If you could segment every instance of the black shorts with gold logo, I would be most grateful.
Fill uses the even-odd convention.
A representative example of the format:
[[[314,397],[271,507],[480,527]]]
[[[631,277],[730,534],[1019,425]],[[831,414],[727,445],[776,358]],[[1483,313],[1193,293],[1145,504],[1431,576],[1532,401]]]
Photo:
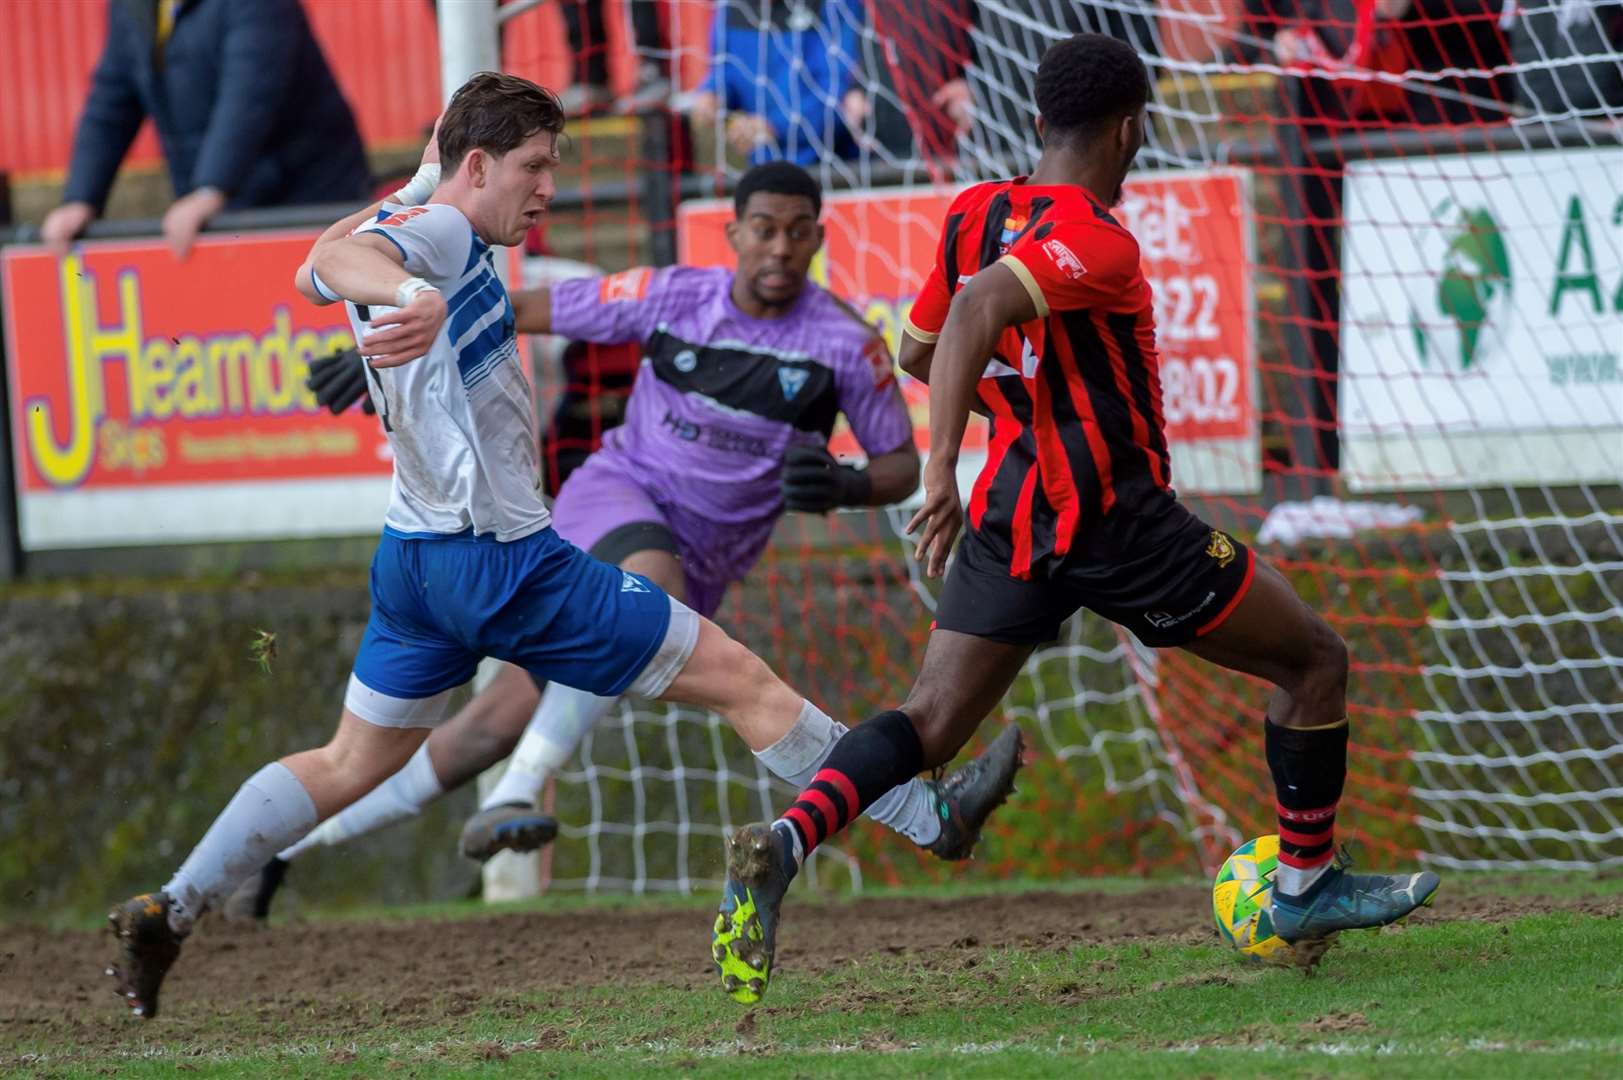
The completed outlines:
[[[1213,528],[1169,497],[1147,509],[1119,507],[1077,538],[1077,547],[1040,576],[1019,580],[1008,573],[1008,558],[995,539],[969,528],[947,577],[937,612],[935,627],[1009,643],[1038,644],[1056,639],[1063,622],[1083,606],[1129,629],[1146,645],[1159,648],[1183,646],[1216,628],[1234,609],[1249,588],[1255,569],[1255,556],[1244,544]]]

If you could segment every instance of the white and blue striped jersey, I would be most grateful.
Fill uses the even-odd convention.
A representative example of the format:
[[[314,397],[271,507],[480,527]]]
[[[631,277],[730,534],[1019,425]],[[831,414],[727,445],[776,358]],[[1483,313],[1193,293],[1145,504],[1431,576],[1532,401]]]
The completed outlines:
[[[464,533],[489,534],[506,543],[546,528],[551,518],[539,491],[540,476],[531,392],[518,357],[513,308],[493,266],[491,249],[477,237],[463,213],[446,204],[430,204],[407,209],[388,206],[358,232],[374,232],[392,241],[403,252],[405,269],[440,289],[449,308],[446,322],[426,356],[396,368],[367,369],[370,393],[394,454],[393,491],[385,522],[387,530],[408,537]],[[346,305],[358,341],[375,325],[386,324],[393,307]]]

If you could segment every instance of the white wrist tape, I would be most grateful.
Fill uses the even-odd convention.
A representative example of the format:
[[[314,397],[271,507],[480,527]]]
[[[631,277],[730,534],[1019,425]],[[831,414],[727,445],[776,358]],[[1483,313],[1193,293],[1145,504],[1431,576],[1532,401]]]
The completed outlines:
[[[426,163],[421,165],[411,180],[389,198],[391,202],[406,206],[413,206],[425,203],[439,185],[441,174],[441,167],[439,163]]]
[[[401,283],[397,288],[394,305],[398,308],[405,308],[415,296],[424,291],[440,292],[436,287],[420,277],[410,277]]]

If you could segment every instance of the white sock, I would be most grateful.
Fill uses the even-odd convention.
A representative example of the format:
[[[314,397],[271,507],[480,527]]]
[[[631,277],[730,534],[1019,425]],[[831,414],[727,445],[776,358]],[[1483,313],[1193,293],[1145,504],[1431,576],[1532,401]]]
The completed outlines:
[[[317,823],[317,813],[310,796],[294,774],[278,761],[265,766],[246,780],[163,890],[170,901],[169,924],[176,933],[187,934],[196,918],[252,873],[257,871],[279,850],[302,837]]]
[[[481,811],[508,804],[534,805],[547,779],[566,764],[590,729],[613,709],[618,699],[596,695],[555,683],[549,683],[543,692],[540,702],[510,759],[506,770],[481,804]]]
[[[1293,867],[1280,860],[1277,864],[1273,886],[1276,893],[1288,896],[1300,896],[1306,893],[1323,875],[1332,865],[1328,860],[1315,867],[1307,868]]]
[[[444,794],[444,789],[433,768],[426,739],[407,764],[377,787],[342,811],[324,821],[297,843],[278,853],[278,859],[290,861],[312,847],[336,845],[391,824],[419,815],[425,806]]]
[[[826,761],[834,745],[849,729],[844,725],[833,720],[809,701],[804,701],[795,725],[776,743],[754,754],[770,772],[803,791]],[[866,809],[865,815],[921,845],[926,845],[939,838],[941,827],[933,797],[922,781],[914,779],[888,792]]]

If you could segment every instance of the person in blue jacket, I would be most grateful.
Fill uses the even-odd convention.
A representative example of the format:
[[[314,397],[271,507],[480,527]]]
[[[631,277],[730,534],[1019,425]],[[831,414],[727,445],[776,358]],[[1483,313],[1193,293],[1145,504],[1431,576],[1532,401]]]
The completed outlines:
[[[861,0],[749,0],[741,3],[724,1],[717,5],[711,36],[711,67],[691,102],[691,113],[697,124],[707,125],[724,111],[728,142],[754,164],[781,158],[807,167],[827,158],[855,158],[858,148],[843,113],[845,95],[855,87],[865,15]]]
[[[108,0],[108,36],[78,124],[63,202],[42,224],[42,238],[60,252],[101,212],[120,164],[145,118],[153,119],[177,198],[163,218],[163,234],[178,258],[185,256],[205,222],[221,209],[363,200],[370,194],[371,176],[353,114],[333,77],[298,0]]]

